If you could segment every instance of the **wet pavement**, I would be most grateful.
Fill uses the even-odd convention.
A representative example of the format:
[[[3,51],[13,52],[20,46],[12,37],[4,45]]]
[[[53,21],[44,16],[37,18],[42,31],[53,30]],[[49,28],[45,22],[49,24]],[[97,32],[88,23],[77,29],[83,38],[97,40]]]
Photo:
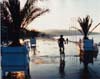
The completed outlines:
[[[100,79],[100,61],[99,63],[97,58],[97,61],[96,59],[93,65],[91,64],[89,64],[89,66],[88,70],[84,69],[82,62],[81,65],[79,59],[78,55],[77,57],[70,55],[72,56],[66,56],[64,63],[63,60],[61,63],[60,58],[61,57],[47,57],[49,56],[45,57],[33,57],[33,58],[31,57],[30,67],[31,77],[33,79]]]
[[[41,41],[40,39],[39,44],[40,45],[37,45],[37,47],[39,50],[36,50],[40,52],[36,54],[38,55],[36,56],[31,56],[30,59],[30,70],[31,78],[34,79],[100,79],[100,47],[98,47],[99,49],[99,51],[97,59],[94,59],[94,63],[93,64],[89,64],[88,70],[84,69],[83,63],[80,63],[79,55],[78,50],[76,45],[71,44],[71,43],[65,46],[66,50],[65,48],[65,60],[63,61],[60,60],[58,46],[57,48],[56,42],[49,41],[49,42],[45,40],[46,41]]]
[[[70,55],[72,56],[66,55],[65,60],[61,60],[59,56],[31,56],[30,59],[30,71],[31,79],[100,79],[100,61],[99,57],[97,60],[95,60],[94,64],[89,64],[88,71],[86,68],[85,70],[82,63],[80,63],[79,58],[80,57],[76,56]],[[8,78],[11,79],[25,79],[23,73],[19,73],[16,78]],[[100,58],[100,55],[98,55],[99,56]]]
[[[59,56],[59,52],[58,47],[56,42],[50,41],[49,42],[45,40],[38,40],[37,49],[36,51],[37,55],[35,56],[32,55],[32,51],[30,49],[30,71],[31,79],[100,79],[100,48],[99,46],[99,51],[97,59],[94,59],[94,63],[93,64],[89,64],[89,66],[88,70],[84,69],[83,65],[84,64],[80,63],[78,50],[76,45],[70,44],[66,45],[65,48],[66,48],[65,51],[65,60],[61,60]],[[19,73],[19,78],[17,79],[24,79],[23,74],[22,72],[20,75]]]

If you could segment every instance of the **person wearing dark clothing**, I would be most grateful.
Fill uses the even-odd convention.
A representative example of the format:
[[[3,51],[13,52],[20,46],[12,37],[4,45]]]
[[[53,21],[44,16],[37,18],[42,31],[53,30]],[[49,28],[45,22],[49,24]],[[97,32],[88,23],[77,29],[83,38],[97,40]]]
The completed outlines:
[[[30,40],[31,45],[31,49],[35,56],[36,54],[36,38],[34,37],[33,36]]]
[[[59,37],[58,42],[60,52],[60,56],[61,58],[63,54],[63,58],[65,56],[64,49],[64,44],[66,44],[66,42],[64,38],[63,39],[63,35],[60,35],[60,39]]]
[[[66,40],[66,41],[68,45],[68,37]]]
[[[58,43],[60,51],[63,52],[64,52],[64,44],[66,44],[65,39],[64,40],[63,35],[60,35],[60,38],[58,39]]]

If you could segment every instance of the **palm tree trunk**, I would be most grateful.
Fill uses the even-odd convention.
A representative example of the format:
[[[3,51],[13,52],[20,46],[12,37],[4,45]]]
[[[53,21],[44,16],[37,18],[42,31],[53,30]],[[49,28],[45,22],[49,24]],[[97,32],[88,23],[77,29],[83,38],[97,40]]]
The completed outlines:
[[[12,34],[13,32],[12,37],[12,44],[9,46],[22,46],[20,43],[19,38],[20,40],[20,27],[18,27],[16,26],[13,30]]]
[[[88,39],[88,36],[86,35],[84,35],[84,39]]]

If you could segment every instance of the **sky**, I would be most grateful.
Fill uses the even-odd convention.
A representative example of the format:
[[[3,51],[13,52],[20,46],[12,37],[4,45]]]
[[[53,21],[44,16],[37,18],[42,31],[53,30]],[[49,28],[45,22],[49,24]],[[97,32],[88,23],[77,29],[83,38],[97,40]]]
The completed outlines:
[[[31,29],[40,30],[55,29],[63,29],[66,30],[64,29],[68,30],[70,27],[74,26],[79,28],[79,25],[77,21],[78,17],[81,17],[82,18],[86,16],[86,15],[90,15],[90,16],[93,20],[93,25],[91,26],[94,26],[100,22],[100,0],[44,0],[43,2],[39,2],[38,5],[39,6],[43,8],[44,7],[49,9],[50,11],[40,16],[30,23],[28,27],[26,28]],[[20,0],[21,2],[21,7],[23,7],[25,3],[26,0]],[[98,26],[95,30],[95,31],[100,32],[100,26]]]
[[[93,20],[93,26],[94,26],[100,22],[100,0],[48,0],[43,3],[43,5],[44,3],[46,7],[47,6],[50,10],[49,12],[39,17],[32,22],[29,26],[29,28],[34,29],[42,30],[51,29],[64,29],[68,30],[71,26],[79,27],[79,25],[77,21],[78,17],[82,17],[82,18],[86,16],[86,15],[90,15],[90,16]],[[100,26],[99,26],[94,30],[100,32]]]

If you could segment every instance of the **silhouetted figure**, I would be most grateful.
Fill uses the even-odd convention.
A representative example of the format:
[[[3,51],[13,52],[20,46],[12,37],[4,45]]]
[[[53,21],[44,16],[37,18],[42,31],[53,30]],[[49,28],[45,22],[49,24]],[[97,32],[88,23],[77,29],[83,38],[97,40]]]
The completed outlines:
[[[60,39],[59,37],[58,42],[60,52],[60,56],[61,58],[63,54],[63,58],[65,56],[64,49],[64,44],[66,44],[66,42],[64,38],[63,39],[63,35],[60,35]]]
[[[60,62],[59,71],[61,78],[64,78],[65,74],[64,67],[65,69],[65,60],[63,58],[63,61],[60,57]]]
[[[31,44],[31,48],[35,56],[36,54],[36,38],[34,37],[33,36],[30,40]]]
[[[79,42],[80,44],[82,41],[80,37]]]
[[[66,40],[66,41],[68,45],[68,37]]]

